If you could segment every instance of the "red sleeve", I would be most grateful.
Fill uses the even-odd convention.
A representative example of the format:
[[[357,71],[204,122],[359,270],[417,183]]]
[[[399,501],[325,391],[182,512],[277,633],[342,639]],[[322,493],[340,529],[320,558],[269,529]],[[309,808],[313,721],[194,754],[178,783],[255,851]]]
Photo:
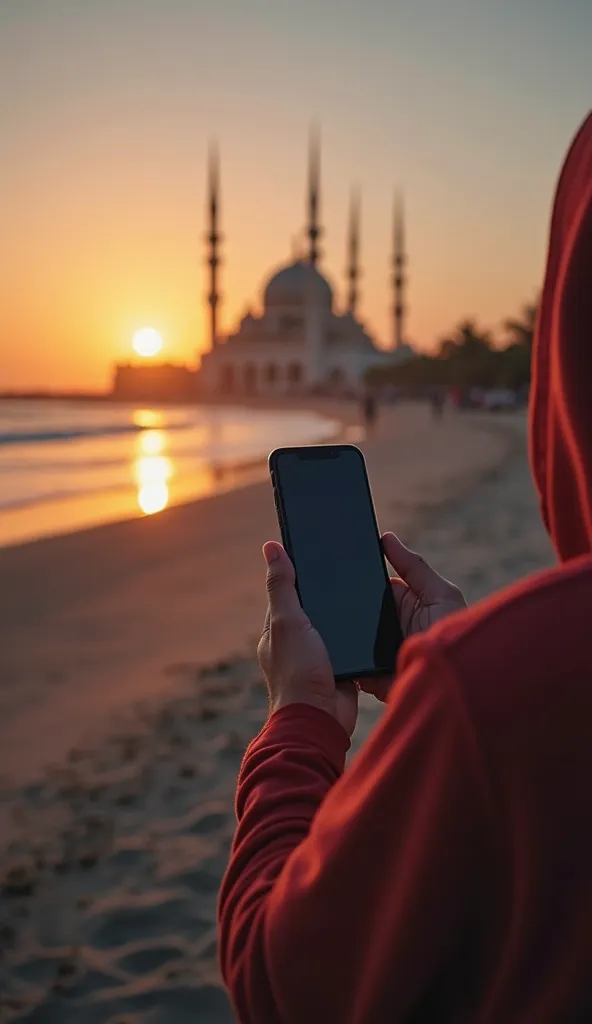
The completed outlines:
[[[297,1024],[314,1019],[330,1024],[384,1024],[384,1020],[406,1021],[440,974],[476,901],[477,880],[484,868],[487,831],[485,779],[468,721],[446,662],[415,641],[381,723],[340,780],[348,741],[343,729],[324,712],[302,705],[289,706],[272,716],[247,753],[240,773],[237,798],[238,829],[219,904],[222,971],[242,1024]]]

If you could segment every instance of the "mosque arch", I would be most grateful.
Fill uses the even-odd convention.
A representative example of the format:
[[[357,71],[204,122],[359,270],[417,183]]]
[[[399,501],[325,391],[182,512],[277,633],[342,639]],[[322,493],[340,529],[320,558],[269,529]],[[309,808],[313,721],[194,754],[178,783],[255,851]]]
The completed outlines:
[[[221,382],[223,392],[233,392],[235,389],[236,380],[235,367],[231,364],[226,364],[222,367]]]
[[[296,387],[303,383],[304,376],[302,364],[299,362],[293,362],[288,365],[287,372],[287,378],[288,384],[292,387]]]
[[[244,390],[248,393],[255,393],[257,390],[257,368],[255,364],[248,362],[244,368]]]
[[[264,377],[266,384],[273,386],[277,383],[280,377],[280,371],[278,366],[274,363],[270,363],[265,366],[264,373]]]
[[[343,386],[346,382],[346,375],[343,369],[339,367],[335,367],[331,369],[328,378],[328,380],[331,385],[335,387],[339,387]]]

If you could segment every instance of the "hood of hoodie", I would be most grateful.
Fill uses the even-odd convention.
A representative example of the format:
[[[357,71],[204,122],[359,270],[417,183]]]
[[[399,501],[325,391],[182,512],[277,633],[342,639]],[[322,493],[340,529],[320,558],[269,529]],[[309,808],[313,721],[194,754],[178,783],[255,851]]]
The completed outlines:
[[[578,132],[567,155],[558,183],[551,222],[547,265],[533,348],[533,371],[530,408],[530,449],[531,463],[541,502],[543,518],[560,559],[564,561],[592,552],[592,112]]]

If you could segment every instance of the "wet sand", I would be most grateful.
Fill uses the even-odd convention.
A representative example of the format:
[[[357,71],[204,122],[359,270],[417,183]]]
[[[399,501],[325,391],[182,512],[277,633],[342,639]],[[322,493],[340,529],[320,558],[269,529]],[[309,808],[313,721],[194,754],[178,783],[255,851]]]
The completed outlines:
[[[268,483],[260,483],[155,516],[0,552],[0,828],[0,1021],[24,1020],[38,1024],[118,1024],[233,1020],[216,970],[215,900],[234,825],[232,805],[235,779],[244,747],[265,718],[266,700],[253,655],[265,605],[260,543],[277,533]],[[540,521],[525,456],[523,419],[450,415],[435,425],[421,406],[404,406],[384,412],[375,437],[364,442],[381,527],[394,529],[475,599],[553,561]],[[354,746],[359,744],[375,722],[381,708],[365,697]]]

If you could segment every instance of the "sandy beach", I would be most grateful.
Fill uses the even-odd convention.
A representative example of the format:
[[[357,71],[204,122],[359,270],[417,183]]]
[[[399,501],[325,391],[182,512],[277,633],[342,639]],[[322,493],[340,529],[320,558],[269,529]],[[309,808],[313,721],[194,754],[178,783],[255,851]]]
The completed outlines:
[[[233,1020],[216,968],[215,901],[234,826],[232,794],[242,751],[265,717],[266,700],[253,654],[265,607],[261,543],[278,534],[269,485],[266,480],[153,516],[0,551],[0,1017],[0,1022],[126,1024]],[[540,522],[526,459],[524,418],[448,414],[436,425],[422,405],[405,405],[383,411],[375,436],[363,442],[381,526],[395,531],[461,587],[471,602],[553,561],[552,552]],[[353,749],[364,739],[381,709],[365,697]]]

